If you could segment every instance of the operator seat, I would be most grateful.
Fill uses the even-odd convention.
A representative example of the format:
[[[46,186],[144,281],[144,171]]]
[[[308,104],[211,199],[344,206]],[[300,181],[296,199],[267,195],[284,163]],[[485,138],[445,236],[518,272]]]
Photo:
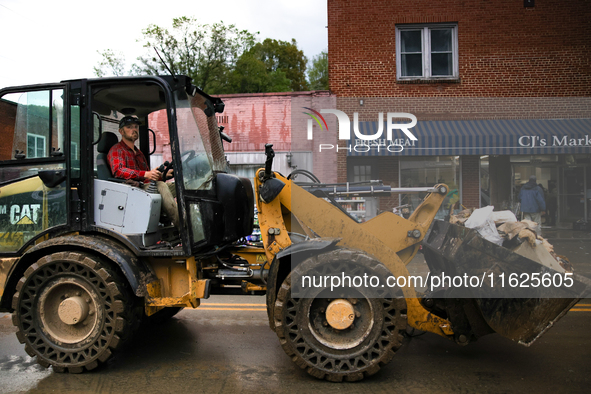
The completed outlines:
[[[99,152],[97,155],[97,171],[98,179],[103,180],[108,180],[113,177],[110,169],[109,162],[107,157],[108,153],[112,146],[118,143],[118,139],[117,135],[111,132],[103,132],[101,138],[98,143],[97,150]]]

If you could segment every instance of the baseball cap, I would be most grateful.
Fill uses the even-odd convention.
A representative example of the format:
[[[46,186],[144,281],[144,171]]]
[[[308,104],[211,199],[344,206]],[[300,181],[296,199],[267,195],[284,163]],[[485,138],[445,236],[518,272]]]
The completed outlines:
[[[126,116],[122,118],[119,123],[119,128],[123,128],[124,126],[132,124],[136,124],[140,125],[141,123],[137,117],[131,116]]]

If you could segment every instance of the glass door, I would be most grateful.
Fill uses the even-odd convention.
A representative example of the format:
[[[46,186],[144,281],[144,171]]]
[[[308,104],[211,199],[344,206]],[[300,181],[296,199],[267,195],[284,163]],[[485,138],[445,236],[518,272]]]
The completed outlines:
[[[585,188],[585,198],[586,202],[585,209],[586,207],[585,215],[587,219],[587,221],[591,221],[591,167],[587,166],[585,169],[586,176],[585,177],[586,181]]]
[[[561,168],[561,177],[560,181],[561,185],[559,189],[559,215],[561,222],[571,223],[587,217],[585,199],[586,184],[585,167],[580,165],[576,166],[565,166]]]
[[[529,181],[530,176],[535,175],[538,186],[542,189],[546,206],[546,214],[542,218],[542,224],[547,225],[554,225],[558,222],[561,212],[556,208],[560,205],[561,197],[559,194],[559,188],[564,186],[559,183],[559,170],[556,156],[540,157],[523,156],[525,157],[519,157],[519,161],[513,157],[511,159],[512,163],[513,185],[513,197],[512,206],[515,207],[519,201],[519,196],[522,186]]]

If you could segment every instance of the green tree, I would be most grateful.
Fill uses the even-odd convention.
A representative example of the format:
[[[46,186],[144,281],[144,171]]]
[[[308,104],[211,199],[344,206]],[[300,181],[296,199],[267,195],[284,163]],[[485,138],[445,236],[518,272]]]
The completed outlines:
[[[151,25],[143,31],[142,45],[146,48],[156,48],[166,64],[174,74],[182,74],[190,76],[196,85],[205,91],[213,93],[224,93],[228,91],[230,74],[241,54],[251,48],[255,42],[255,35],[245,30],[239,30],[233,25],[225,26],[223,22],[210,25],[199,25],[195,18],[182,17],[173,19],[172,32],[157,25]],[[147,73],[152,75],[167,73],[166,68],[154,52],[152,56],[145,56],[138,58],[140,64],[134,64],[134,73]]]
[[[101,55],[102,59],[99,63],[98,67],[94,67],[95,74],[99,77],[103,77],[107,75],[121,76],[125,75],[125,59],[123,53],[114,53],[112,50],[108,49],[104,51],[96,51]]]
[[[182,17],[174,18],[171,29],[151,24],[142,31],[142,39],[138,40],[147,51],[148,55],[140,56],[127,73],[133,75],[144,74],[153,75],[168,74],[167,68],[175,74],[188,75],[198,87],[211,94],[262,92],[300,90],[307,90],[306,71],[307,60],[294,39],[290,42],[266,39],[262,42],[256,42],[256,35],[245,30],[239,30],[233,25],[226,26],[222,22],[211,25],[200,25],[195,18]],[[108,75],[125,75],[125,60],[122,54],[115,54],[111,49],[100,52],[102,59],[94,73],[100,77]]]
[[[242,56],[251,56],[263,62],[269,74],[279,71],[283,72],[290,81],[290,87],[292,91],[298,91],[307,90],[307,83],[305,75],[307,60],[302,51],[298,49],[296,40],[294,39],[290,42],[266,38],[262,43],[257,43],[247,52]]]
[[[230,90],[229,85],[231,73],[240,55],[251,48],[255,43],[255,35],[245,30],[239,30],[233,25],[226,26],[222,22],[211,25],[204,25],[198,24],[195,18],[182,17],[173,19],[171,30],[152,24],[142,31],[143,37],[139,41],[147,51],[147,55],[140,56],[127,73],[132,75],[145,74],[151,75],[168,74],[167,66],[174,74],[182,74],[191,77],[194,83],[203,90],[212,93],[225,93]],[[100,77],[107,75],[124,75],[124,56],[115,54],[109,49],[98,53],[103,56],[98,66],[94,68],[96,75]],[[162,62],[159,58],[158,54],[162,57]]]
[[[311,66],[308,72],[309,84],[311,90],[329,90],[328,61],[328,54],[325,50],[320,53],[311,60]]]
[[[263,61],[250,54],[245,54],[238,60],[235,68],[232,73],[231,82],[231,90],[235,93],[248,93],[271,92],[283,92],[291,90],[291,82],[282,70],[268,71],[267,67]]]

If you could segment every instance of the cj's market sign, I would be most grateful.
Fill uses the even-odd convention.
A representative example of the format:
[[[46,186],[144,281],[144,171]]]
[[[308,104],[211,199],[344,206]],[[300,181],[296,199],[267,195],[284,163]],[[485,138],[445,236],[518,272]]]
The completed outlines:
[[[591,147],[591,139],[589,135],[586,135],[585,138],[570,138],[567,136],[557,136],[555,135],[550,138],[546,137],[534,136],[521,136],[518,141],[519,145],[522,147],[529,147],[533,148],[538,147]]]

